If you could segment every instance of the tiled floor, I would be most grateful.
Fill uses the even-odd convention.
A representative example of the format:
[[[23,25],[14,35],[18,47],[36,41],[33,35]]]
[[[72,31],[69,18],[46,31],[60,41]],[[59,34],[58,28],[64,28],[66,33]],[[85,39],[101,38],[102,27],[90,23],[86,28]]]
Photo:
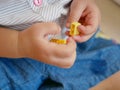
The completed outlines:
[[[111,0],[96,0],[99,7],[102,15],[101,28],[105,33],[106,34],[111,37],[114,38],[119,42],[120,42],[120,6],[116,4]]]

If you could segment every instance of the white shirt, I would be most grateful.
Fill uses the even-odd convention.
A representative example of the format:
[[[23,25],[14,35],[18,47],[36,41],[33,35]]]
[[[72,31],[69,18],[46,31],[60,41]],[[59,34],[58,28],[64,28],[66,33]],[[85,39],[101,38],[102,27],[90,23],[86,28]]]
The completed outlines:
[[[67,16],[68,10],[68,8],[63,7],[68,4],[71,0],[42,0],[42,4],[40,6],[36,6],[33,2],[35,0],[0,0],[0,25],[3,26],[14,29],[19,30],[23,30],[30,26],[32,24],[38,22],[49,22],[53,21],[59,24],[61,27],[62,29],[65,25],[65,21]]]

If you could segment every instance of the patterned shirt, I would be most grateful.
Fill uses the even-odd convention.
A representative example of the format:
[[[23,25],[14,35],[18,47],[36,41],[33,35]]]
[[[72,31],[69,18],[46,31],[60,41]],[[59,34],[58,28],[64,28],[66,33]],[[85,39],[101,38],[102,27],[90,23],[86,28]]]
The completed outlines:
[[[19,30],[23,30],[27,28],[34,23],[41,22],[52,22],[50,21],[58,23],[61,27],[62,29],[65,25],[65,20],[66,20],[69,8],[68,9],[70,2],[71,4],[71,0],[36,0],[37,2],[42,1],[42,4],[41,5],[37,5],[35,4],[35,0],[0,0],[0,25],[3,26],[14,29]]]

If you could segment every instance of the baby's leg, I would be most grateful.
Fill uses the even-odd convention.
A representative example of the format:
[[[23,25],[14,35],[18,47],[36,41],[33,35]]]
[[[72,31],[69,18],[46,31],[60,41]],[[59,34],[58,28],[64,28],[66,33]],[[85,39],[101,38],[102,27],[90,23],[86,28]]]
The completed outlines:
[[[4,58],[0,58],[0,90],[37,90],[42,83],[45,79],[46,77],[45,73],[45,69],[44,64],[30,59],[12,59]]]
[[[47,68],[47,72],[49,75],[49,79],[51,79],[52,81],[49,80],[49,82],[53,83],[53,85],[48,85],[49,83],[44,84],[41,88],[43,88],[40,90],[89,90],[87,89],[97,84],[103,80],[110,76],[116,72],[120,70],[120,45],[117,45],[115,44],[111,41],[98,38],[94,38],[94,39],[85,43],[79,44],[78,45],[77,52],[77,56],[75,64],[71,68],[67,69],[63,69],[56,67],[47,65],[49,66],[45,67]],[[54,83],[53,82],[54,80]],[[58,83],[55,83],[56,82]],[[56,85],[57,84],[59,85]]]

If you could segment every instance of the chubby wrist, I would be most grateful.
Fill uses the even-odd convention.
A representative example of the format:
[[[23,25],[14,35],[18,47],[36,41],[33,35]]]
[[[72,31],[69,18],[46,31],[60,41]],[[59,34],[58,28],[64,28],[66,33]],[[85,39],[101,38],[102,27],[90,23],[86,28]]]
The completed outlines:
[[[26,46],[25,48],[26,44],[25,46],[27,40],[26,39],[25,34],[24,36],[24,31],[19,31],[18,34],[17,46],[17,50],[18,58],[22,58],[27,57],[26,52]]]
[[[17,51],[18,37],[17,39],[18,35],[18,31],[6,28],[2,28],[1,26],[0,31],[0,57],[16,58],[18,58],[18,49]]]
[[[13,44],[15,48],[13,50],[13,54],[14,56],[12,57],[19,58],[18,47],[18,35],[19,31],[15,31],[14,36],[14,44]]]

